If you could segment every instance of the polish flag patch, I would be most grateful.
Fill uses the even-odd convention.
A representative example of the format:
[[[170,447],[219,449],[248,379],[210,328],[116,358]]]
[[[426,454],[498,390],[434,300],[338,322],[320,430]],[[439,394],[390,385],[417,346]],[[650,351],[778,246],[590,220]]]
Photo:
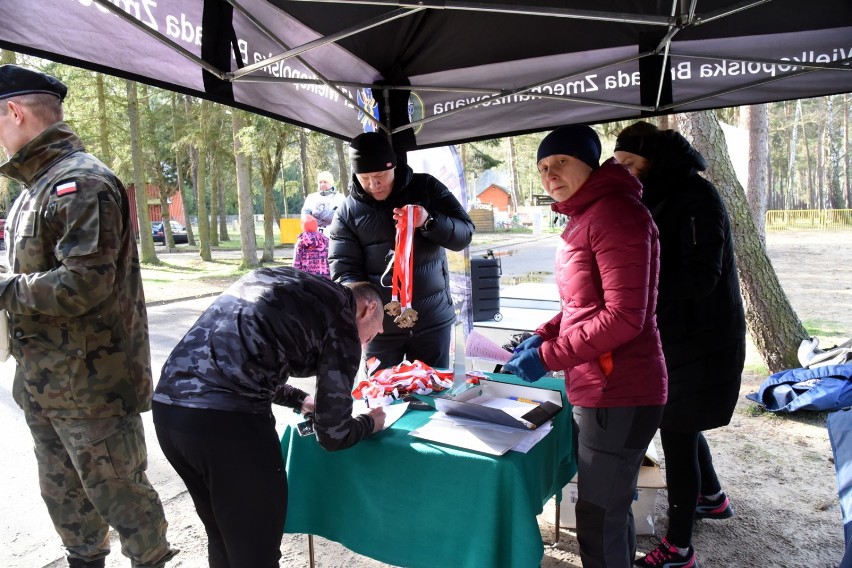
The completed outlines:
[[[68,182],[64,182],[56,186],[56,195],[59,196],[75,193],[77,190],[76,182],[72,181]]]

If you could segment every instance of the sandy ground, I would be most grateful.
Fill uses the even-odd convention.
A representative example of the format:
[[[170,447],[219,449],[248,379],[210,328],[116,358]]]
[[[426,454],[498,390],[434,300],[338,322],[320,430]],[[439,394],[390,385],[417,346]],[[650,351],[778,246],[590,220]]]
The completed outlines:
[[[702,568],[724,568],[736,566],[821,568],[838,566],[843,550],[843,531],[832,455],[825,426],[826,413],[799,413],[784,417],[756,411],[754,405],[742,396],[730,426],[707,433],[721,481],[736,510],[735,518],[724,521],[697,521],[694,542]],[[802,321],[819,328],[824,347],[852,336],[852,232],[827,234],[803,233],[773,233],[768,236],[768,250],[784,288]],[[200,568],[206,566],[206,538],[187,493],[173,477],[157,448],[150,448],[151,477],[161,492],[170,522],[169,539],[183,551],[170,566],[177,568]],[[356,554],[335,543],[316,538],[317,567],[381,567],[386,565]],[[562,529],[558,546],[546,548],[542,566],[549,568],[580,567],[576,541],[570,530]],[[58,543],[53,537],[43,545],[43,554],[25,556],[30,560],[17,564],[14,555],[0,560],[2,566],[51,567],[65,566]],[[281,566],[308,566],[307,539],[304,535],[284,535]],[[742,395],[754,391],[765,377],[761,371],[751,371],[743,378]],[[665,534],[665,490],[657,497],[657,534]],[[6,483],[35,483],[28,464]],[[106,565],[111,568],[128,565],[128,561],[120,555],[117,541]],[[553,530],[552,517],[541,515],[538,520],[544,537],[550,540]],[[7,530],[2,539],[13,548],[27,538],[25,533],[9,534]],[[752,349],[748,365],[756,370],[761,363]],[[647,537],[640,537],[640,552],[651,548]],[[32,507],[44,508],[40,502],[32,501]]]

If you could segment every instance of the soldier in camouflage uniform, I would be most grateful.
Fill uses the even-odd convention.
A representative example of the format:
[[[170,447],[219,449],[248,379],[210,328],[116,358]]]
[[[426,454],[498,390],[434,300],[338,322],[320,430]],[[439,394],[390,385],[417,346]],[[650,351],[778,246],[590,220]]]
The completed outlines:
[[[154,395],[154,423],[163,452],[185,483],[208,534],[209,567],[214,568],[277,568],[287,509],[287,479],[271,404],[286,405],[298,412],[313,413],[314,430],[321,446],[328,450],[340,450],[352,446],[383,427],[385,415],[381,407],[353,418],[351,393],[363,346],[382,330],[383,310],[379,289],[365,282],[344,286],[288,267],[257,269],[230,287],[204,312],[167,358]],[[316,376],[316,397],[285,383],[289,376]]]
[[[103,567],[109,550],[109,525],[118,532],[124,554],[130,558],[134,567],[160,567],[176,553],[166,539],[167,524],[160,499],[146,477],[147,457],[141,413],[150,409],[152,384],[146,312],[139,263],[125,189],[110,169],[85,151],[80,140],[61,119],[66,86],[54,78],[13,65],[0,66],[0,143],[11,158],[0,167],[0,173],[21,182],[23,190],[12,206],[6,225],[7,270],[0,274],[0,307],[8,312],[12,353],[17,361],[12,394],[24,413],[34,439],[41,491],[55,527],[66,549],[69,567]]]

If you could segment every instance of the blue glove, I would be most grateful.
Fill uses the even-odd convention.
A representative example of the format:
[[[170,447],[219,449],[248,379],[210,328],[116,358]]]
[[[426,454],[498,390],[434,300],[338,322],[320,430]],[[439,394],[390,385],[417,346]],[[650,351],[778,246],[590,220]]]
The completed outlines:
[[[536,349],[541,346],[543,342],[543,338],[537,334],[533,334],[533,335],[521,342],[518,346],[514,348],[513,353],[519,353],[525,350],[532,349]]]
[[[503,370],[512,374],[527,382],[535,382],[545,375],[547,371],[542,362],[537,348],[535,349],[527,349],[514,355],[508,362],[503,365]]]

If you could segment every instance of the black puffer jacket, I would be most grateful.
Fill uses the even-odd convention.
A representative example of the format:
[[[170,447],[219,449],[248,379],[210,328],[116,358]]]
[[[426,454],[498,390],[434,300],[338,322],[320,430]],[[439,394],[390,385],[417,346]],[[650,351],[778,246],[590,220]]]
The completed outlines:
[[[734,247],[729,217],[720,196],[712,184],[697,173],[706,169],[704,158],[679,133],[668,130],[661,133],[649,175],[645,180],[642,201],[648,206],[659,229],[661,255],[658,294],[657,319],[669,376],[669,396],[662,427],[686,431],[699,431],[728,424],[739,394],[745,339],[745,319],[734,255]]]
[[[350,184],[350,195],[338,210],[330,229],[329,264],[332,279],[341,283],[367,280],[378,285],[387,265],[388,253],[394,250],[396,230],[392,210],[408,204],[417,204],[426,208],[434,219],[429,231],[418,229],[414,235],[414,257],[413,308],[418,312],[418,319],[413,330],[399,328],[386,313],[383,336],[409,335],[411,331],[427,331],[450,323],[456,318],[450,291],[449,269],[444,248],[459,251],[468,246],[472,238],[474,226],[470,218],[448,188],[433,176],[421,173],[415,174],[409,166],[401,165],[396,168],[394,187],[387,200],[377,201],[363,189],[354,175]],[[391,280],[389,271],[382,284],[384,303],[391,300]]]

